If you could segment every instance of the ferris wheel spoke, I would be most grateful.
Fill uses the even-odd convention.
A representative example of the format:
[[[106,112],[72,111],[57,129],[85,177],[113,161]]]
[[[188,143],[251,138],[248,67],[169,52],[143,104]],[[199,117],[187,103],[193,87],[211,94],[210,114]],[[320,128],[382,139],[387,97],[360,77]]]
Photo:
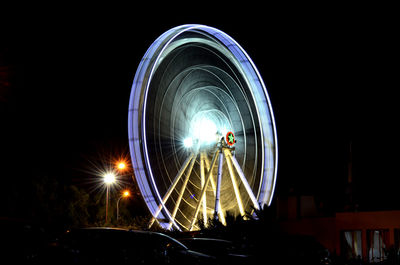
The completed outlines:
[[[218,209],[219,209],[218,213],[219,221],[223,223],[222,224],[226,225],[225,217],[223,213],[223,211],[220,200],[218,202]],[[210,177],[210,181],[214,196],[216,196],[216,185],[214,180],[212,176]],[[206,154],[204,154],[204,159],[206,166],[207,172],[207,174],[210,169],[210,163],[208,158]]]
[[[231,155],[231,153],[227,151],[226,154],[230,159],[233,163],[233,164],[236,169],[241,180],[244,185],[247,192],[252,202],[255,209],[259,210],[260,208],[260,206],[249,184],[240,166],[235,157]]]
[[[237,200],[238,205],[241,216],[244,216],[245,214],[245,213],[241,197],[236,179],[234,173],[234,172],[231,161],[229,155],[229,150],[225,149],[224,148],[224,153],[226,158],[229,174],[231,178],[232,183],[234,190],[235,195]]]
[[[205,182],[205,184],[201,192],[201,194],[197,203],[196,209],[192,220],[189,229],[189,231],[191,231],[197,218],[198,213],[200,209],[201,202],[205,194],[210,178],[212,174],[212,170],[215,165],[219,152],[220,152],[218,148],[214,154],[211,164],[210,169],[208,172]]]
[[[187,172],[185,177],[184,182],[180,190],[179,196],[175,204],[175,205],[171,218],[168,229],[170,229],[175,219],[176,214],[178,210],[184,193],[188,182],[195,162],[196,161],[197,153],[196,153],[191,161]]]
[[[176,176],[171,185],[165,194],[162,200],[162,203],[160,203],[156,212],[150,221],[149,226],[149,228],[153,225],[156,219],[161,211],[163,207],[167,201],[172,192],[188,166],[190,162],[191,161],[195,160],[195,154],[193,153],[192,152],[188,158],[187,158],[178,172]]]

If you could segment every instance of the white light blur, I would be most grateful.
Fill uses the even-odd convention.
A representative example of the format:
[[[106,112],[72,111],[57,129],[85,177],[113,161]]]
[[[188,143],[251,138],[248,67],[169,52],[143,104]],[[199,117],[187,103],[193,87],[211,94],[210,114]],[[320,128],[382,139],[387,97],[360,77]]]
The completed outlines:
[[[186,148],[189,148],[193,146],[193,141],[191,137],[188,137],[184,139],[183,143]]]
[[[116,177],[114,173],[106,173],[105,175],[104,173],[103,179],[104,183],[109,184],[111,184],[115,182],[116,181]]]
[[[206,145],[211,144],[216,142],[217,136],[217,128],[214,122],[209,119],[203,117],[199,119],[195,119],[192,123],[192,134],[194,138],[198,140],[200,144],[204,144]]]

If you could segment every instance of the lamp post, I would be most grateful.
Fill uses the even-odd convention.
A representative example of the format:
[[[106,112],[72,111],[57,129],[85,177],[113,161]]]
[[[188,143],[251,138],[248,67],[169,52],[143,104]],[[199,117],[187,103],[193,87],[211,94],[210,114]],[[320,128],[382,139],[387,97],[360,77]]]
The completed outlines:
[[[105,219],[106,225],[108,222],[108,212],[109,194],[109,189],[110,185],[111,185],[116,181],[116,177],[114,173],[110,172],[112,173],[107,173],[103,175],[103,180],[106,186],[106,210]]]
[[[119,219],[119,202],[122,198],[127,197],[131,196],[130,195],[130,192],[127,190],[125,190],[122,194],[117,201],[117,222]]]

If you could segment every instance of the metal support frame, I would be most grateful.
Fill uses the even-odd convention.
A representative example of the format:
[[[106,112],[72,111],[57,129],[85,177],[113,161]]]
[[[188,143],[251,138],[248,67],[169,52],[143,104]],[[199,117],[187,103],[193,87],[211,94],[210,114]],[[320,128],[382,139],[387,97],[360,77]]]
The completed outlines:
[[[223,212],[223,208],[222,208],[220,200],[219,200],[218,204],[219,212],[218,210],[218,215],[219,219],[218,220],[224,225],[226,225],[225,217]],[[216,185],[212,176],[210,177],[210,181],[212,188],[214,196],[216,197]],[[207,155],[204,154],[204,160],[206,165],[207,173],[210,169],[210,163],[208,159]]]
[[[243,171],[242,171],[240,166],[235,157],[233,156],[229,153],[228,155],[237,171],[240,178],[252,202],[255,209],[259,210],[260,208],[260,206],[248,182],[247,181],[246,177],[244,175]]]
[[[217,177],[217,182],[215,200],[215,208],[214,215],[217,220],[218,216],[218,215],[220,211],[220,192],[222,175],[223,159],[224,156],[223,152],[220,152],[219,155],[219,161]]]
[[[195,213],[192,219],[189,229],[191,231],[197,218],[198,213],[200,209],[201,202],[206,192],[209,181],[212,174],[212,170],[216,162],[218,154],[219,154],[220,150],[218,148],[214,154],[213,159],[211,164],[210,169],[208,173],[206,178],[204,187],[203,188],[196,207]]]
[[[177,200],[175,203],[175,206],[171,216],[173,218],[170,221],[168,229],[170,229],[174,220],[178,209],[182,199],[184,193],[188,182],[195,162],[196,161],[197,153],[196,153],[190,163],[188,171],[184,180],[184,182],[180,190],[178,199]]]
[[[241,216],[244,216],[245,214],[245,213],[241,197],[236,179],[234,173],[230,157],[229,156],[229,149],[225,149],[223,150],[225,155],[228,167],[229,174],[231,178],[232,183],[234,190],[235,195],[237,200],[238,205]]]
[[[203,189],[205,182],[205,178],[204,157],[204,153],[200,153],[200,168],[201,184],[201,188]],[[204,224],[207,228],[207,206],[206,201],[207,203],[206,193],[205,195],[201,203],[202,203],[203,219]]]
[[[222,211],[220,198],[220,194],[222,179],[224,156],[225,158],[240,213],[243,217],[245,214],[244,208],[238,185],[233,167],[234,167],[250,198],[255,209],[260,209],[260,206],[237,160],[231,153],[232,149],[221,141],[217,147],[212,160],[211,165],[205,152],[200,152],[200,165],[201,193],[196,205],[195,212],[190,224],[189,230],[192,230],[197,219],[198,214],[202,205],[204,225],[207,226],[207,201],[206,193],[208,184],[211,180],[212,189],[215,195],[214,218],[221,221],[224,224],[226,224],[225,217]],[[198,148],[196,153],[192,152],[185,161],[173,181],[171,185],[165,194],[156,212],[150,222],[149,228],[153,225],[162,209],[165,208],[166,212],[165,204],[185,172],[188,169],[182,185],[179,192],[179,196],[175,204],[171,217],[168,228],[171,228],[174,221],[189,180],[195,162],[198,154]],[[216,185],[212,176],[212,171],[218,158],[219,160]]]
[[[153,225],[157,217],[161,211],[166,202],[171,194],[173,190],[177,184],[179,180],[182,176],[186,169],[192,159],[195,160],[195,154],[193,153],[191,153],[189,157],[186,159],[176,176],[171,185],[165,194],[163,198],[161,203],[160,203],[156,212],[152,218],[149,223],[149,228]]]

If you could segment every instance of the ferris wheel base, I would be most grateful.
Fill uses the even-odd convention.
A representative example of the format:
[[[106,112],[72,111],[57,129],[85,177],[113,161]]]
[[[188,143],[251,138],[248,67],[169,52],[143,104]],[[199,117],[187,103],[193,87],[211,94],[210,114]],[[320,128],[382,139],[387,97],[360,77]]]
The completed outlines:
[[[160,204],[156,213],[151,219],[149,223],[149,228],[151,228],[155,222],[163,229],[171,230],[173,226],[180,231],[181,229],[175,222],[175,216],[187,184],[187,179],[184,180],[184,184],[179,195],[178,200],[172,215],[168,211],[164,206],[170,195],[172,190],[188,168],[190,172],[186,175],[190,175],[191,171],[199,153],[200,153],[200,162],[202,182],[202,190],[188,230],[191,231],[200,227],[195,223],[201,220],[206,228],[209,221],[205,197],[210,181],[215,198],[215,204],[212,216],[213,220],[226,225],[225,217],[226,213],[222,209],[220,200],[221,182],[223,170],[223,162],[226,161],[228,168],[229,174],[232,184],[240,214],[243,218],[247,218],[244,208],[241,195],[239,191],[238,181],[235,176],[235,170],[249,197],[252,202],[252,208],[258,210],[263,207],[258,201],[251,188],[240,166],[233,153],[235,148],[228,145],[221,139],[215,148],[211,166],[204,152],[200,152],[198,147],[190,155],[186,160],[173,182],[173,184],[164,196],[163,200]],[[218,159],[217,184],[212,181],[212,172],[216,163]],[[157,218],[159,213],[163,210],[167,212],[169,216],[172,216],[171,220],[163,218]],[[197,218],[202,205],[203,207],[203,213],[202,218]],[[208,171],[203,167],[207,163]],[[207,171],[206,175],[203,173]]]

